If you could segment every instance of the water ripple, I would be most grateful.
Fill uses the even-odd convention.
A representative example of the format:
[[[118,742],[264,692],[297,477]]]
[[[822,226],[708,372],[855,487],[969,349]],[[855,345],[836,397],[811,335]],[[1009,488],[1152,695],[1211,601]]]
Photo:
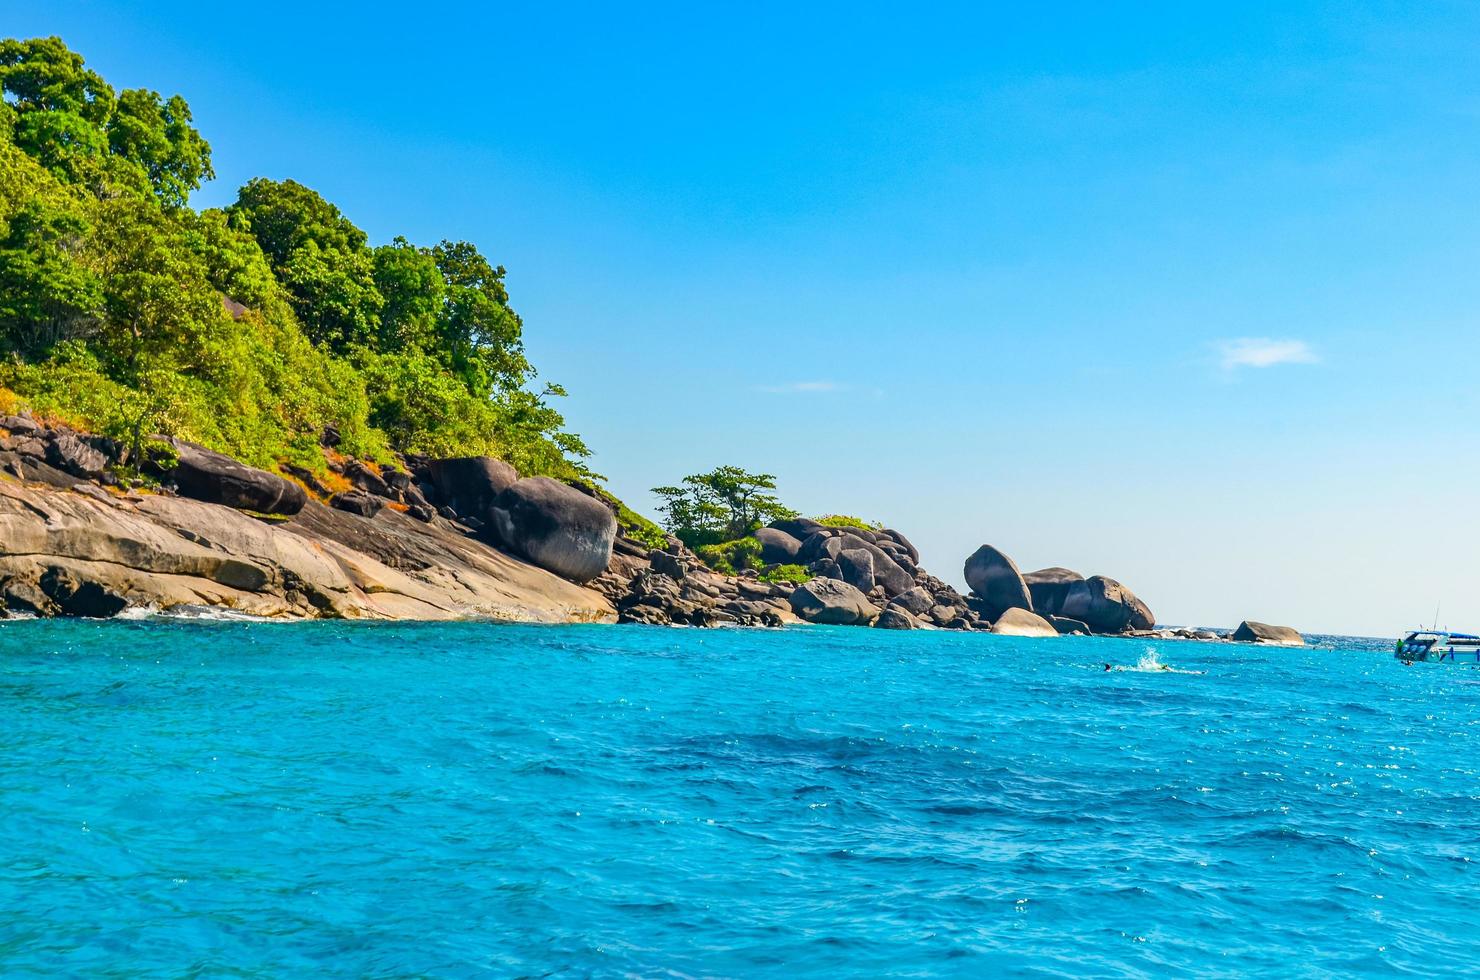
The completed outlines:
[[[1248,975],[1465,972],[1480,968],[1480,954],[1454,922],[1476,886],[1475,671],[1398,666],[1388,641],[1331,640],[1307,650],[818,629],[771,632],[475,625],[73,622],[0,622],[0,961],[6,972],[117,975],[911,976]],[[1188,673],[1134,669],[1150,660]]]

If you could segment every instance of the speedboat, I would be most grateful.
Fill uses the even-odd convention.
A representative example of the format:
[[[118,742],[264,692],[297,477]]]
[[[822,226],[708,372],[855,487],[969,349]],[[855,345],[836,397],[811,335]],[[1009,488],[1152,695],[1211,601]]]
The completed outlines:
[[[1394,656],[1398,659],[1409,662],[1424,661],[1480,664],[1480,636],[1432,629],[1412,631],[1397,642]]]

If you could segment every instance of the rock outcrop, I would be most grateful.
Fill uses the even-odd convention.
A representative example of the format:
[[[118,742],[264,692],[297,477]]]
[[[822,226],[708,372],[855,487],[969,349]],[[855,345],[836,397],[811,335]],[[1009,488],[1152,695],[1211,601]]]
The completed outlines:
[[[489,510],[499,540],[507,547],[540,567],[578,583],[588,582],[605,572],[610,561],[618,524],[611,510],[595,498],[548,477],[533,477],[520,480],[503,490]]]
[[[70,490],[0,479],[0,597],[10,609],[41,614],[111,615],[128,606],[163,610],[207,606],[258,616],[417,619],[487,618],[555,622],[615,620],[615,609],[604,597],[495,550],[442,521],[427,525],[387,507],[371,519],[309,502],[291,519],[268,523],[226,506],[160,494],[109,492],[87,483]]]
[[[1057,568],[1021,575],[1010,557],[984,545],[965,564],[974,595],[964,596],[920,567],[918,549],[898,530],[831,526],[799,517],[754,532],[764,568],[719,575],[676,539],[636,541],[619,526],[616,503],[592,488],[541,477],[519,479],[511,466],[490,456],[437,460],[414,454],[373,462],[344,456],[336,432],[323,432],[327,472],[283,464],[285,478],[186,442],[172,442],[178,461],[156,451],[141,462],[160,480],[147,491],[127,488],[137,482],[116,443],[18,415],[0,418],[0,608],[44,615],[108,616],[130,607],[218,606],[260,616],[436,619],[476,617],[546,621],[610,621],[701,626],[774,626],[801,621],[908,629],[994,630],[1002,634],[1042,636],[1081,632],[1153,635],[1151,611],[1118,581]],[[795,586],[796,564],[814,577]]]
[[[1113,579],[1097,575],[1071,585],[1061,606],[1048,612],[1086,623],[1095,633],[1117,633],[1132,630],[1148,630],[1154,628],[1155,620],[1149,608],[1130,590]]]
[[[303,487],[279,476],[245,465],[232,458],[180,440],[172,440],[171,444],[178,456],[178,463],[167,473],[181,495],[207,503],[266,514],[291,515],[298,513],[307,502],[307,494]]]
[[[1270,645],[1291,646],[1305,646],[1304,637],[1296,630],[1290,627],[1273,625],[1244,620],[1232,634],[1231,639],[1235,641],[1250,642]]]
[[[672,551],[651,551],[645,563],[628,540],[619,538],[612,567],[591,584],[612,599],[619,613],[619,622],[661,625],[774,627],[797,622],[788,600],[793,588],[748,577],[723,577],[706,568],[680,546]]]
[[[427,460],[425,467],[427,489],[432,491],[431,502],[449,508],[458,514],[488,521],[490,509],[499,495],[518,481],[519,477],[514,468],[505,461],[490,456],[477,456]]]
[[[983,545],[965,561],[964,576],[971,590],[982,601],[984,614],[993,621],[1010,608],[1033,610],[1033,602],[1027,586],[1015,563],[1006,555],[991,545]]]
[[[1068,594],[1078,583],[1084,582],[1084,576],[1067,568],[1052,567],[1022,574],[1022,578],[1029,591],[1033,609],[1045,615],[1057,613],[1061,609]]]
[[[1024,637],[1056,637],[1061,633],[1054,625],[1031,611],[1018,607],[1014,607],[1004,611],[990,629],[994,634]]]
[[[802,543],[795,536],[777,528],[767,527],[758,529],[754,534],[761,546],[761,560],[768,564],[796,564]]]
[[[1156,621],[1149,607],[1129,589],[1114,579],[1098,575],[1087,578],[1068,568],[1054,567],[1021,574],[1010,558],[995,548],[984,545],[966,561],[965,572],[973,593],[972,602],[981,614],[995,621],[1013,607],[1034,612],[1066,633],[1084,631],[1099,634],[1122,634],[1153,630]]]
[[[900,607],[891,605],[885,608],[874,623],[874,628],[894,630],[910,630],[920,628],[916,618]]]
[[[880,612],[861,591],[845,582],[835,579],[815,578],[793,590],[790,599],[791,608],[798,617],[812,623],[838,625],[865,625],[873,622]]]

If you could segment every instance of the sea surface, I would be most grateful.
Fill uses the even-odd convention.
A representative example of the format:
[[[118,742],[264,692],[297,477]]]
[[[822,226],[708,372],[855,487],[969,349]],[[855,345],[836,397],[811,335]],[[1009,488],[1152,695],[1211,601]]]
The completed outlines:
[[[986,635],[817,628],[762,631],[595,627],[36,621],[0,623],[0,974],[109,976],[858,976],[1306,975],[1480,971],[1474,915],[1480,896],[1480,670],[1394,661],[1390,641],[1324,638],[1307,650],[1108,639],[1025,640]]]

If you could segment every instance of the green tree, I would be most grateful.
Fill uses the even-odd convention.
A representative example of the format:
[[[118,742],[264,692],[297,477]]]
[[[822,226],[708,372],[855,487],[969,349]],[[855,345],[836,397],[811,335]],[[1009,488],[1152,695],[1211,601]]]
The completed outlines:
[[[106,126],[115,106],[115,92],[97,73],[85,67],[81,56],[69,50],[58,36],[26,40],[0,39],[0,91],[10,108],[10,137],[15,144],[60,177],[76,181],[92,175],[100,158],[107,153]]]
[[[0,349],[32,358],[42,358],[61,341],[89,336],[97,331],[103,308],[103,284],[80,254],[91,228],[78,209],[63,207],[42,199],[33,199],[0,227]]]
[[[657,487],[652,491],[664,501],[658,506],[666,527],[692,548],[735,540],[750,534],[766,522],[796,516],[796,512],[786,507],[772,491],[776,490],[775,477],[769,474],[754,474],[734,466],[722,466],[710,472],[685,477],[679,486]]]
[[[134,383],[145,366],[155,370],[167,365],[177,370],[208,373],[232,356],[219,348],[219,333],[228,319],[218,293],[211,287],[203,258],[188,247],[187,232],[150,200],[122,197],[100,204],[92,244],[103,284],[105,316],[94,341],[99,352],[126,383]]]
[[[430,251],[413,246],[402,237],[398,237],[391,243],[374,249],[374,282],[384,301],[380,317],[380,329],[375,345],[380,351],[437,350],[438,323],[446,304],[446,288],[435,258]]]
[[[192,113],[182,96],[175,95],[166,101],[156,92],[141,88],[122,91],[107,127],[108,143],[113,154],[139,167],[150,188],[160,202],[168,207],[183,207],[192,191],[199,188],[201,181],[214,178],[209,145],[191,124]]]
[[[253,235],[291,297],[295,311],[309,338],[341,354],[356,346],[375,345],[384,301],[375,284],[375,264],[365,233],[313,190],[292,180],[276,181],[256,177],[240,190],[237,201],[226,210],[235,226]]]
[[[525,383],[532,371],[522,345],[522,321],[510,307],[504,280],[506,273],[502,266],[493,267],[471,243],[443,241],[431,253],[445,281],[446,304],[438,321],[439,347],[448,369],[463,379],[470,391],[482,395],[515,389]]]

